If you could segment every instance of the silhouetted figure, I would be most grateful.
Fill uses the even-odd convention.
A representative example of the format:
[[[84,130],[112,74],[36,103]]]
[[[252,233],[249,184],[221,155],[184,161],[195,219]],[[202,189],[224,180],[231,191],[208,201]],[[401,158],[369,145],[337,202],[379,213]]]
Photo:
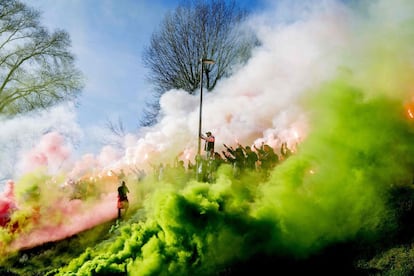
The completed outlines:
[[[262,157],[262,166],[264,170],[268,170],[273,168],[279,161],[279,157],[278,156],[274,151],[274,149],[270,146],[266,144],[263,146],[264,154]]]
[[[214,155],[214,160],[213,165],[214,163],[214,169],[218,169],[220,166],[222,164],[226,162],[226,160],[221,156],[219,152],[215,152]]]
[[[292,153],[292,151],[288,148],[287,143],[288,142],[283,142],[285,143],[282,143],[280,151],[283,158],[284,159],[288,158]]]
[[[248,169],[252,170],[256,170],[256,164],[258,160],[258,156],[256,152],[252,151],[251,147],[249,146],[247,146],[243,148],[244,154],[245,152],[246,159],[245,164]]]
[[[121,217],[121,210],[124,209],[124,214],[126,213],[129,206],[129,202],[128,200],[127,193],[129,193],[129,190],[124,180],[123,181],[122,179],[121,184],[118,188],[118,200],[117,204],[118,210],[118,219],[122,218]]]
[[[222,151],[224,157],[227,163],[230,163],[234,168],[235,161],[236,163],[235,151],[230,145],[230,147],[225,144],[222,145],[226,148],[226,151]]]
[[[234,176],[239,176],[240,174],[243,170],[245,166],[245,161],[246,158],[244,154],[243,148],[239,143],[237,148],[235,150],[234,148],[230,146],[230,147],[225,144],[223,144],[229,154],[227,154],[223,152],[226,158],[229,162],[231,162],[233,168],[233,172]]]
[[[273,148],[270,146],[266,144],[262,143],[261,147],[259,148],[258,149],[255,145],[254,148],[256,149],[258,157],[260,163],[260,167],[261,171],[267,174],[269,170],[273,168],[279,161],[279,156],[275,153]]]

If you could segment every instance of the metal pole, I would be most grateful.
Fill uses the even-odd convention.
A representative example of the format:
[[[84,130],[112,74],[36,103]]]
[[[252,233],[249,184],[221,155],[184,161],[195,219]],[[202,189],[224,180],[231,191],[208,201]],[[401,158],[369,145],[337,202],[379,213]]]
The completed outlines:
[[[215,64],[214,60],[208,59],[200,59],[201,66],[200,87],[200,98],[199,115],[199,119],[198,140],[198,147],[196,159],[196,172],[197,180],[201,180],[199,172],[201,163],[201,144],[202,124],[202,114],[203,94],[203,81],[204,67],[204,63],[211,64]]]
[[[201,151],[201,137],[200,139],[202,129],[202,111],[203,93],[203,69],[204,65],[203,60],[200,60],[201,64],[201,68],[200,87],[200,97],[199,116],[199,120],[198,139],[198,150],[197,152],[200,157]]]
[[[199,117],[199,121],[198,140],[198,149],[197,153],[199,157],[201,153],[201,139],[200,137],[202,133],[202,113],[203,93],[203,80],[204,68],[204,64],[214,64],[215,62],[214,60],[210,59],[200,59],[201,67],[200,86],[200,98]]]

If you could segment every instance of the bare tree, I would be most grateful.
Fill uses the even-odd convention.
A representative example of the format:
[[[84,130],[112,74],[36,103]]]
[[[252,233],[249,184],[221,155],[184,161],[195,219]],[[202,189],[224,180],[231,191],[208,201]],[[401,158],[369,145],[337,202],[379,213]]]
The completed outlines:
[[[240,26],[248,13],[238,7],[235,1],[215,0],[189,0],[166,15],[159,29],[153,33],[150,44],[144,52],[143,59],[145,66],[149,69],[148,80],[154,85],[155,91],[154,95],[157,101],[162,94],[171,89],[183,89],[191,94],[195,93],[200,84],[201,59],[207,58],[215,61],[215,65],[205,65],[204,70],[203,83],[208,91],[214,88],[218,80],[230,74],[232,65],[245,61],[249,58],[250,51],[257,39]],[[156,119],[158,104],[150,103],[142,125],[150,125]]]
[[[40,13],[17,0],[0,0],[0,114],[13,115],[41,108],[47,108],[61,102],[77,99],[83,82],[81,72],[74,67],[74,57],[68,50],[71,43],[68,33],[61,30],[51,33],[40,25]]]
[[[109,135],[103,140],[103,144],[106,145],[110,145],[118,149],[123,149],[124,147],[124,139],[127,134],[127,132],[123,122],[121,118],[119,116],[116,122],[112,120],[108,119],[106,121],[105,128],[109,131],[111,135]]]

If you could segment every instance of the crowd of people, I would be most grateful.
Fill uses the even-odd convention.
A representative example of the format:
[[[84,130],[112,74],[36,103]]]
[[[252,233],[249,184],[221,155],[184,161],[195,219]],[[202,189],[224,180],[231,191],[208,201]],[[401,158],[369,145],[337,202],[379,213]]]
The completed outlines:
[[[276,153],[274,148],[267,144],[263,143],[258,147],[256,145],[250,146],[244,146],[239,143],[233,147],[223,143],[224,148],[221,152],[215,151],[215,138],[210,131],[204,135],[200,135],[200,139],[205,140],[204,154],[196,154],[194,163],[189,160],[186,167],[185,162],[177,157],[173,165],[160,163],[158,166],[153,166],[153,176],[159,181],[173,179],[181,183],[187,183],[188,180],[196,178],[198,181],[209,182],[214,182],[216,179],[216,173],[219,167],[223,165],[228,165],[231,169],[234,177],[238,177],[245,172],[253,171],[267,177],[270,170],[283,160],[289,157],[293,153],[288,147],[287,143],[282,143],[280,149],[280,154]],[[99,189],[100,185],[96,185],[95,180],[88,178],[75,181],[70,179],[64,188],[69,195],[71,199],[86,199],[90,197],[98,197],[100,193]],[[117,173],[111,171],[111,175],[115,175],[119,185],[117,189],[118,194],[117,201],[117,217],[119,221],[127,212],[129,205],[128,196],[129,190],[126,184],[126,180],[132,180],[131,176],[127,177],[122,169]],[[136,174],[138,182],[147,176],[145,172],[137,169],[129,171]],[[5,218],[0,217],[0,226],[7,225],[9,217]],[[37,193],[31,192],[28,196],[34,197]]]
[[[239,143],[233,147],[223,143],[225,150],[219,152],[215,150],[215,138],[210,131],[204,135],[200,135],[200,139],[205,139],[204,154],[196,155],[194,162],[188,161],[187,167],[185,167],[184,161],[176,159],[174,165],[164,164],[159,164],[159,166],[153,166],[154,172],[158,180],[162,180],[167,175],[169,171],[173,171],[177,174],[177,169],[184,171],[190,175],[194,174],[199,181],[210,182],[214,182],[216,172],[219,167],[224,164],[229,164],[232,168],[234,176],[238,177],[241,174],[246,171],[254,171],[259,172],[266,176],[271,169],[280,162],[288,157],[292,154],[292,150],[288,146],[286,142],[282,143],[280,149],[280,153],[276,153],[275,149],[268,144],[262,143],[259,147],[255,145],[251,146],[244,146]]]
[[[283,143],[281,148],[280,155],[275,152],[274,148],[267,144],[263,143],[260,147],[253,145],[253,149],[251,146],[244,146],[238,143],[235,147],[224,144],[223,145],[225,149],[220,153],[216,151],[209,158],[208,156],[204,157],[200,156],[196,158],[195,164],[189,163],[188,170],[195,170],[198,180],[212,182],[215,178],[215,173],[218,168],[219,167],[224,164],[229,164],[232,168],[234,177],[237,177],[245,171],[254,171],[259,172],[266,176],[270,170],[276,166],[279,162],[289,157],[293,152],[288,148],[286,143]]]
[[[186,167],[185,162],[177,157],[173,164],[165,163],[161,163],[157,165],[152,165],[153,173],[149,175],[157,181],[169,180],[173,179],[181,183],[185,183],[189,180],[195,178],[199,181],[208,182],[215,182],[218,168],[223,165],[230,166],[234,177],[238,177],[245,172],[257,172],[264,177],[267,177],[272,168],[282,161],[289,157],[292,153],[286,142],[282,143],[280,148],[280,152],[277,153],[273,147],[263,142],[260,146],[253,145],[251,146],[244,146],[238,143],[234,146],[223,144],[224,148],[221,152],[215,150],[215,145],[216,139],[209,130],[205,135],[200,134],[200,139],[205,140],[204,150],[204,154],[197,154],[192,163],[189,159]],[[130,191],[126,185],[126,179],[132,180],[131,175],[127,178],[123,170],[117,173],[113,172],[111,173],[117,177],[119,183],[117,206],[119,219],[127,212],[129,204],[127,195]],[[77,187],[74,191],[75,198],[85,198],[89,195],[93,195],[92,183],[87,182],[83,183],[80,182],[72,186]],[[138,182],[146,178],[147,174],[142,170],[132,170],[129,167],[131,173],[135,174]]]

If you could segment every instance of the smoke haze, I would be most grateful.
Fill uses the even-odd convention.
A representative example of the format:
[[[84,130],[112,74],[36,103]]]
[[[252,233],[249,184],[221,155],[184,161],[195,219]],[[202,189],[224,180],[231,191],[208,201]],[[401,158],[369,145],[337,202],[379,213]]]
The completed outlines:
[[[42,191],[48,185],[62,185],[69,175],[79,177],[125,169],[131,192],[132,215],[110,238],[74,259],[60,271],[62,276],[74,271],[80,274],[128,271],[132,275],[209,274],[260,253],[306,257],[331,244],[359,237],[368,239],[393,219],[387,204],[387,193],[391,187],[412,180],[414,128],[406,107],[413,103],[413,81],[414,3],[407,1],[365,1],[357,7],[334,1],[304,1],[280,1],[274,9],[252,17],[248,23],[255,31],[261,43],[254,51],[251,59],[228,79],[222,80],[213,93],[206,93],[203,104],[203,132],[210,130],[216,137],[216,150],[220,152],[223,144],[259,145],[264,142],[279,150],[282,142],[287,142],[295,154],[274,168],[267,179],[253,172],[237,179],[229,166],[220,167],[215,183],[200,183],[177,172],[158,181],[152,176],[137,182],[132,169],[141,168],[150,173],[152,165],[172,162],[177,157],[186,161],[193,160],[197,149],[199,95],[192,96],[183,91],[168,91],[161,99],[161,116],[158,124],[142,131],[137,137],[127,136],[125,154],[121,156],[109,148],[104,149],[100,158],[88,154],[71,167],[60,170],[58,176],[34,171],[16,180],[15,190],[18,206],[30,190],[34,204],[41,201],[40,212],[47,206],[55,206],[57,199],[65,193],[46,196]],[[81,207],[71,214],[77,216],[82,229],[92,227],[83,211],[92,208],[98,213],[95,223],[115,217],[114,210],[100,203],[115,201],[115,181],[110,173],[94,180],[100,184],[93,207],[85,207],[86,202],[75,201]],[[57,133],[49,133],[29,151],[24,164],[47,166],[68,158],[69,152]],[[65,238],[72,232],[57,222],[52,227]],[[34,234],[41,236],[44,229],[38,227]],[[47,147],[44,143],[62,146]],[[16,241],[24,243],[25,239],[21,238]]]

